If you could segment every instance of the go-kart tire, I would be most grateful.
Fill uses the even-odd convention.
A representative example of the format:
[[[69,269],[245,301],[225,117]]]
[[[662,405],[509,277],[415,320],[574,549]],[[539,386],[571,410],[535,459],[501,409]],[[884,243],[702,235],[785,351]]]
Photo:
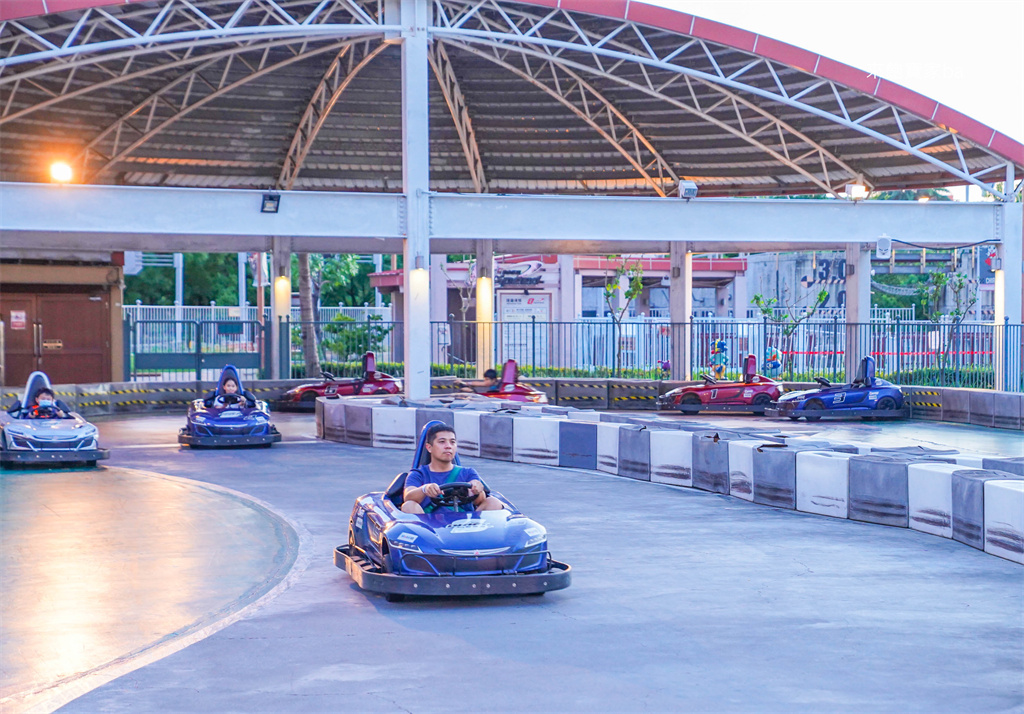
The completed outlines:
[[[700,397],[694,394],[686,394],[681,397],[679,404],[681,406],[700,406],[702,402],[701,401]]]
[[[757,394],[752,401],[752,405],[758,407],[765,407],[769,406],[772,402],[771,397],[767,394]]]
[[[876,409],[882,411],[892,410],[896,410],[897,408],[895,400],[891,397],[884,397],[876,404]]]
[[[806,412],[815,411],[824,411],[824,404],[819,400],[815,399],[808,402],[804,407],[805,417],[808,422],[821,420],[821,416],[812,416]]]
[[[312,391],[305,391],[301,396],[299,401],[307,403],[311,402],[315,402],[317,396],[316,392]]]

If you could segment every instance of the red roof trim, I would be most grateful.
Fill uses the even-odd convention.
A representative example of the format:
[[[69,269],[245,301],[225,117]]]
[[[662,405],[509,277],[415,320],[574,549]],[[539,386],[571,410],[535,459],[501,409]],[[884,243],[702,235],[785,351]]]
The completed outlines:
[[[725,24],[630,0],[515,0],[524,4],[550,8],[555,7],[601,16],[627,20],[717,43],[763,56],[798,68],[869,94],[929,120],[935,119],[965,138],[1023,166],[1024,145],[965,115],[911,90],[887,81],[875,82],[874,76],[855,68],[783,42]],[[130,0],[5,0],[0,5],[0,21],[95,7],[128,4]]]

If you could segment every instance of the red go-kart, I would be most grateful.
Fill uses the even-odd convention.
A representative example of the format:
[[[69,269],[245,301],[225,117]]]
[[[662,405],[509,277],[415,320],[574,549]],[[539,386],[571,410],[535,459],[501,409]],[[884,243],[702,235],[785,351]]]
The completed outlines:
[[[707,374],[702,374],[703,384],[690,385],[671,390],[657,399],[660,407],[674,408],[684,413],[697,413],[703,411],[736,412],[763,414],[766,408],[779,398],[784,391],[781,383],[756,373],[756,357],[749,354],[745,361],[743,381],[720,381]]]
[[[376,370],[376,360],[373,352],[366,352],[363,357],[363,377],[337,378],[327,372],[322,372],[323,379],[318,382],[299,385],[285,392],[275,406],[279,409],[292,410],[313,410],[318,396],[342,396],[382,394],[399,394],[403,391],[402,379]]]
[[[471,387],[476,395],[508,401],[514,401],[547,404],[548,400],[546,393],[524,384],[518,382],[518,368],[515,359],[509,359],[503,366],[499,380],[492,388],[476,387]],[[455,381],[456,386],[462,386],[463,382]]]

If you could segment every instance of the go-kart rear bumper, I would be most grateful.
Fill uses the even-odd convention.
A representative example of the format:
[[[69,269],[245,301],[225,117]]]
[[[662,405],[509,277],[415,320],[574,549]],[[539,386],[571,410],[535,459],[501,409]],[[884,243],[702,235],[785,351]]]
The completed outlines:
[[[88,462],[108,459],[110,454],[109,450],[103,449],[79,450],[45,450],[41,451],[21,450],[6,450],[0,451],[0,463],[40,463],[63,462]]]
[[[791,408],[780,408],[772,407],[765,410],[764,415],[768,417],[797,419],[804,417],[815,421],[819,419],[834,420],[877,419],[904,419],[910,417],[910,408],[905,406],[899,409],[889,410],[867,409],[823,410],[811,410]]]
[[[405,576],[378,572],[374,566],[346,545],[336,547],[334,558],[337,567],[345,570],[361,589],[389,594],[433,596],[529,595],[567,588],[571,581],[571,569],[569,565],[549,559],[550,568],[547,572],[533,574],[471,576]]]
[[[201,436],[188,434],[183,428],[178,434],[178,443],[190,446],[213,447],[250,446],[270,444],[280,442],[282,438],[281,434],[275,430],[268,434],[260,435],[246,435],[230,436],[226,435],[212,436]]]

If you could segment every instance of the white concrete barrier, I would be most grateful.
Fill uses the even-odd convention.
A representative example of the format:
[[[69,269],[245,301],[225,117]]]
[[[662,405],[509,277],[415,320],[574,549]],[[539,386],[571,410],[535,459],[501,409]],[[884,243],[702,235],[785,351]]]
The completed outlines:
[[[601,471],[618,475],[619,430],[621,425],[616,423],[600,422],[597,426],[597,468]]]
[[[552,418],[522,417],[516,419],[513,434],[513,461],[522,463],[558,465],[559,461],[559,419]]]
[[[951,479],[952,473],[965,467],[955,464],[928,462],[908,465],[908,492],[909,528],[945,538],[952,538],[952,490]]]
[[[460,409],[453,410],[454,422],[459,453],[468,456],[480,457],[480,416],[484,413],[474,410]]]
[[[985,456],[976,454],[958,454],[951,457],[959,467],[966,468],[980,469],[984,468],[984,462]]]
[[[577,411],[571,411],[566,415],[569,420],[577,421],[600,422],[601,413],[596,411],[588,410],[579,410]]]
[[[765,442],[761,440],[738,440],[728,442],[729,456],[729,469],[730,495],[749,501],[753,501],[753,488],[754,484],[753,457],[754,451]]]
[[[650,465],[652,482],[688,487],[692,487],[692,437],[689,432],[674,430],[652,430],[650,436],[651,463]]]
[[[411,408],[397,408],[389,406],[373,407],[372,429],[373,433],[373,446],[378,448],[401,449],[414,449],[416,445],[416,410]]]
[[[1024,565],[1024,481],[989,481],[984,484],[984,494],[985,552],[1020,563]]]
[[[848,518],[849,459],[856,454],[830,451],[804,451],[796,454],[796,507],[798,511],[839,518]]]

